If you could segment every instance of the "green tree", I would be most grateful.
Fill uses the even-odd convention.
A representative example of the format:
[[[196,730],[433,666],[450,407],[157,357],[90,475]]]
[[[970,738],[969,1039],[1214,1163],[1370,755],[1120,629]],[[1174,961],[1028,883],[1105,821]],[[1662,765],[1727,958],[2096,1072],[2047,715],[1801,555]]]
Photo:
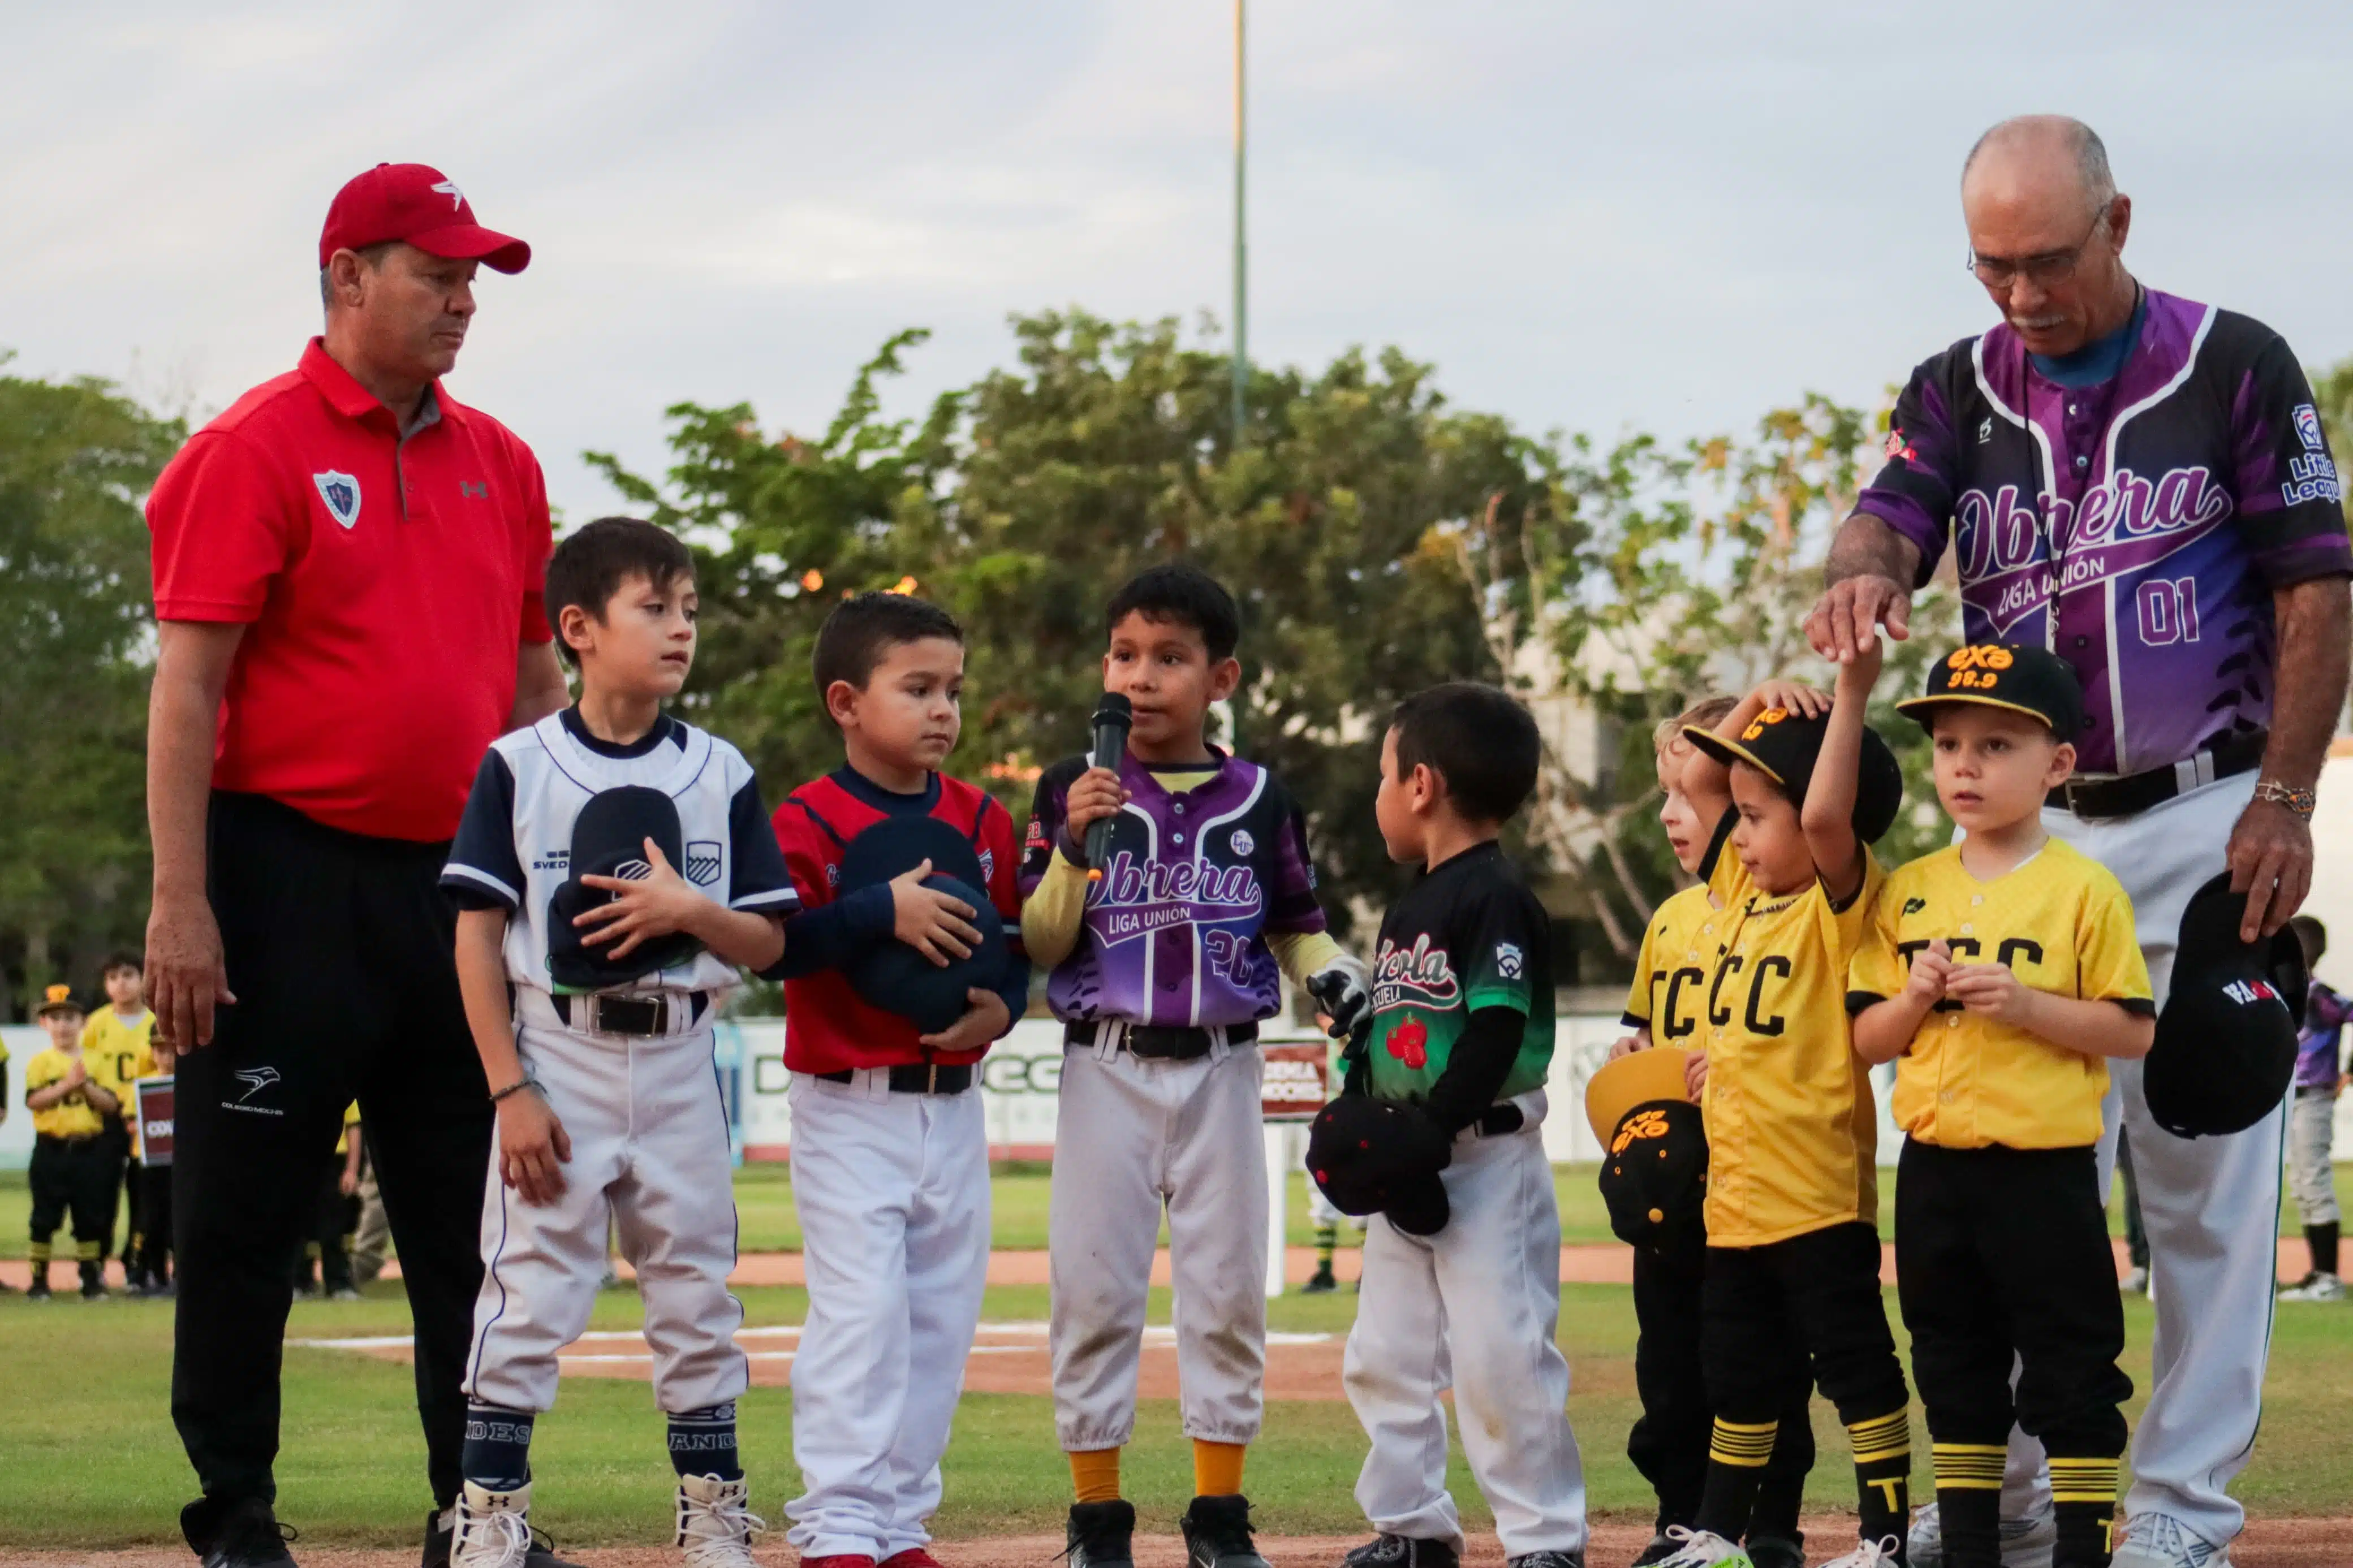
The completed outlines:
[[[60,384],[0,375],[0,733],[8,739],[0,754],[0,952],[19,998],[58,976],[92,984],[107,947],[136,941],[144,927],[149,864],[143,805],[145,663],[153,643],[147,537],[141,509],[146,490],[185,435],[180,423],[155,417],[102,382],[85,379]]]

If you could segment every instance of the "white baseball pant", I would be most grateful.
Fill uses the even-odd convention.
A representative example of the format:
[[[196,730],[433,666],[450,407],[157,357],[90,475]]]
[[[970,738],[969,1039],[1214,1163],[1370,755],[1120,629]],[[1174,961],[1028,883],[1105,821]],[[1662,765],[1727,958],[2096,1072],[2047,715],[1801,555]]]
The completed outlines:
[[[2285,1101],[2252,1128],[2232,1136],[2179,1139],[2156,1126],[2142,1091],[2142,1062],[2113,1062],[2098,1159],[2103,1192],[2113,1177],[2118,1127],[2129,1126],[2134,1166],[2151,1254],[2154,1387],[2133,1436],[2125,1515],[2162,1512],[2212,1544],[2227,1544],[2243,1529],[2244,1510],[2225,1490],[2250,1458],[2256,1432],[2274,1308]],[[2158,1005],[2168,996],[2182,915],[2194,890],[2225,868],[2229,835],[2252,795],[2257,774],[2248,773],[2200,787],[2130,818],[2089,823],[2064,812],[2045,810],[2044,827],[2115,874],[2134,903],[2137,930]],[[2036,1440],[2013,1428],[2005,1478],[2003,1513],[2012,1518],[2042,1507],[2049,1495],[2043,1452]]]
[[[2307,1226],[2337,1224],[2341,1218],[2335,1192],[2332,1151],[2336,1098],[2331,1092],[2291,1090],[2290,1168],[2291,1183],[2302,1223]]]
[[[1264,1358],[1268,1175],[1261,1128],[1262,1058],[1254,1047],[1219,1047],[1193,1060],[1141,1059],[1098,1047],[1074,1047],[1067,1053],[1060,1080],[1050,1214],[1050,1343],[1058,1438],[1066,1452],[1124,1446],[1132,1436],[1150,1278],[1163,1208],[1168,1220],[1183,1431],[1191,1438],[1246,1445],[1261,1429]]]
[[[1448,1438],[1441,1393],[1451,1383],[1465,1457],[1490,1507],[1507,1558],[1541,1551],[1579,1552],[1587,1542],[1586,1496],[1579,1452],[1565,1410],[1571,1374],[1556,1342],[1561,1236],[1551,1169],[1540,1132],[1546,1097],[1540,1089],[1516,1100],[1530,1118],[1519,1131],[1493,1137],[1461,1136],[1443,1178],[1451,1210],[1447,1226],[1431,1237],[1414,1237],[1378,1216],[1366,1228],[1360,1302],[1343,1361],[1345,1391],[1372,1443],[1355,1492],[1375,1531],[1461,1545],[1461,1516],[1446,1487]]]
[[[791,1372],[794,1397],[793,1445],[805,1491],[786,1507],[790,1541],[805,1559],[842,1554],[883,1559],[925,1544],[943,1489],[940,1468],[982,1307],[991,1236],[987,1133],[977,1089],[946,1096],[890,1092],[887,1070],[867,1070],[843,1085],[796,1072],[789,1086],[793,1193],[803,1232],[808,1311]]]
[[[673,1414],[734,1400],[748,1387],[747,1363],[733,1339],[743,1310],[725,1285],[737,1254],[728,1129],[707,1026],[681,1035],[648,1038],[595,1036],[524,1025],[518,1031],[519,1055],[571,1140],[564,1194],[548,1206],[527,1205],[500,1180],[495,1147],[488,1173],[482,1230],[485,1268],[466,1381],[469,1401],[505,1409],[542,1413],[554,1405],[558,1385],[557,1353],[586,1328],[605,1271],[608,1217],[616,1221],[621,1251],[636,1268],[658,1405]]]

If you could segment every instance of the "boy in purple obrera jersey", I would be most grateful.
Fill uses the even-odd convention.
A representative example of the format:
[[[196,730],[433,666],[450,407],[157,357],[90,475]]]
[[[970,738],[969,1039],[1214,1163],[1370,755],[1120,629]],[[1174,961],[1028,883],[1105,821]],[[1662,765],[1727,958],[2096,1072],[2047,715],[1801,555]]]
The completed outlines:
[[[1170,1234],[1183,1425],[1195,1447],[1196,1495],[1182,1521],[1191,1568],[1266,1568],[1253,1547],[1240,1474],[1261,1416],[1268,1225],[1257,1024],[1280,1010],[1282,977],[1315,987],[1342,1035],[1369,1009],[1366,970],[1325,933],[1300,811],[1271,772],[1207,744],[1208,710],[1237,689],[1239,616],[1228,592],[1198,569],[1174,564],[1150,569],[1124,587],[1108,606],[1104,689],[1130,699],[1134,726],[1119,769],[1091,768],[1082,755],[1050,767],[1039,779],[1022,867],[1024,942],[1035,963],[1050,967],[1049,1005],[1066,1027],[1050,1223],[1052,1371],[1059,1440],[1071,1458],[1076,1498],[1068,1526],[1071,1568],[1129,1568],[1134,1509],[1119,1495],[1119,1454],[1133,1431],[1141,1342],[1159,1219],[1165,1207]],[[1111,832],[1100,868],[1088,866],[1088,828],[1107,818]]]

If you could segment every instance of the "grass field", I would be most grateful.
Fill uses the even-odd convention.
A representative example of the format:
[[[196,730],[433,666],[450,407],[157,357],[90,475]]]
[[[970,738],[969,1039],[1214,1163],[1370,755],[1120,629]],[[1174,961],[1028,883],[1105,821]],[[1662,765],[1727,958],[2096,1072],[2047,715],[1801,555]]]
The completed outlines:
[[[0,1382],[0,1474],[41,1479],[0,1491],[0,1547],[93,1547],[168,1542],[191,1481],[166,1414],[173,1315],[168,1302],[33,1303],[0,1297],[0,1337],[11,1374]],[[425,1504],[411,1374],[406,1366],[334,1352],[293,1348],[287,1351],[280,1510],[313,1543],[396,1546],[414,1542]],[[659,1421],[646,1386],[624,1381],[575,1380],[538,1431],[536,1521],[570,1544],[653,1543],[663,1538],[670,1484]],[[2353,1405],[2353,1308],[2292,1306],[2279,1311],[2262,1436],[2240,1492],[2258,1514],[2338,1515],[2353,1510],[2353,1448],[2342,1415]],[[961,1409],[939,1530],[945,1539],[1056,1528],[1067,1500],[1067,1477],[1043,1396],[972,1395]],[[1621,1452],[1633,1415],[1631,1301],[1622,1286],[1567,1287],[1559,1337],[1575,1375],[1571,1405],[1597,1511],[1636,1514],[1648,1495]],[[1347,1532],[1362,1526],[1349,1495],[1365,1441],[1345,1401],[1274,1404],[1250,1461],[1249,1488],[1271,1532]],[[1127,1466],[1130,1493],[1165,1531],[1190,1491],[1188,1460],[1173,1404],[1147,1403]],[[742,1403],[742,1439],[758,1508],[775,1521],[794,1489],[788,1394],[761,1387]],[[406,1310],[396,1285],[385,1284],[358,1303],[297,1303],[291,1338],[405,1332]],[[999,1181],[999,1240],[1042,1244],[1042,1181],[1018,1174]],[[748,1247],[756,1223],[773,1246],[790,1237],[785,1184],[762,1172],[743,1184]],[[1271,1303],[1275,1328],[1345,1332],[1356,1300],[1347,1293]],[[1850,1506],[1845,1438],[1818,1404],[1821,1452],[1813,1497],[1825,1507]],[[806,1309],[801,1291],[778,1288],[743,1290],[750,1325],[797,1324]],[[1044,1289],[1010,1288],[989,1291],[985,1314],[994,1321],[1043,1319]],[[2145,1300],[2127,1300],[2128,1371],[2145,1394],[2152,1316]],[[623,1330],[640,1321],[637,1297],[618,1290],[600,1298],[594,1326]],[[1457,1494],[1474,1521],[1485,1521],[1457,1455]],[[1154,1292],[1154,1321],[1167,1321],[1167,1292]],[[1590,1188],[1588,1174],[1567,1184],[1577,1204]]]
[[[743,1252],[798,1251],[802,1241],[792,1199],[788,1167],[780,1163],[740,1167],[734,1181]],[[1048,1173],[1041,1165],[1018,1164],[999,1168],[993,1182],[993,1241],[997,1249],[1043,1249],[1047,1245]],[[1562,1166],[1556,1169],[1556,1186],[1565,1241],[1571,1243],[1613,1243],[1592,1166]],[[23,1172],[0,1173],[0,1259],[25,1257],[29,1198]],[[1310,1245],[1314,1234],[1308,1217],[1305,1176],[1296,1172],[1291,1175],[1289,1240],[1295,1245]],[[1893,1237],[1893,1173],[1884,1177],[1881,1220],[1882,1236]],[[2341,1203],[2353,1210],[2353,1167],[2340,1166],[2337,1178]],[[2282,1205],[2281,1235],[2300,1234],[2292,1204]],[[2121,1201],[2111,1209],[2111,1232],[2123,1235]],[[1342,1245],[1354,1245],[1356,1232],[1345,1225],[1341,1229]]]

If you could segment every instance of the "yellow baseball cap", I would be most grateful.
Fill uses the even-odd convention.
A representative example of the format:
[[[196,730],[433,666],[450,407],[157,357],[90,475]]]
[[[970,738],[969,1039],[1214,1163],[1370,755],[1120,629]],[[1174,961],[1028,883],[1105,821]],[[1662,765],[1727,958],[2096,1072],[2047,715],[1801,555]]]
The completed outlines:
[[[1691,1053],[1683,1047],[1663,1047],[1641,1049],[1607,1064],[1588,1080],[1585,1102],[1589,1124],[1606,1150],[1625,1115],[1640,1105],[1663,1100],[1688,1101],[1684,1064]]]

